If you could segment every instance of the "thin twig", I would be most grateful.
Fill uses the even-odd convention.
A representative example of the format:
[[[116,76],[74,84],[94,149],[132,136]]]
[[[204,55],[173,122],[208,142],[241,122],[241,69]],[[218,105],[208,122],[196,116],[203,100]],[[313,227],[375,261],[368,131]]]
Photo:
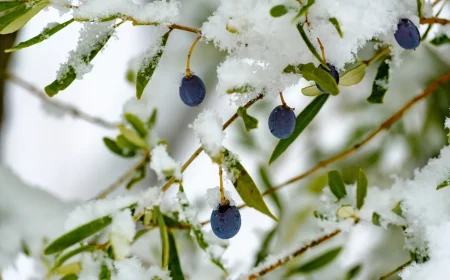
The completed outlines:
[[[140,168],[143,165],[147,163],[149,159],[149,155],[147,153],[142,159],[129,169],[123,174],[113,183],[107,188],[94,197],[96,198],[94,199],[102,199],[106,197],[106,196],[114,191],[124,183],[127,179],[135,174],[136,170]]]
[[[81,119],[90,123],[110,129],[116,129],[118,124],[104,120],[98,117],[92,116],[82,111],[71,105],[58,101],[54,99],[50,99],[46,94],[36,87],[28,82],[17,76],[13,74],[9,73],[5,73],[5,77],[10,81],[21,87],[26,90],[33,95],[37,97],[42,101],[71,115],[74,117]]]
[[[383,49],[378,53],[371,58],[367,60],[361,61],[363,63],[367,65],[367,66],[369,65],[378,59],[386,53],[389,52],[390,48],[389,46]]]
[[[196,38],[192,44],[188,53],[186,68],[186,77],[188,77],[192,76],[190,69],[190,62],[192,53],[196,45],[201,38],[201,35],[200,35],[196,37]]]
[[[222,205],[223,205],[227,204],[227,200],[225,196],[223,181],[223,172],[222,167],[223,166],[219,165],[219,173],[220,187],[221,201]]]
[[[272,271],[288,262],[294,258],[302,254],[308,250],[332,238],[337,235],[342,231],[338,229],[338,230],[335,231],[331,233],[321,237],[313,241],[309,244],[295,251],[294,253],[279,260],[275,263],[268,266],[268,267],[264,268],[258,272],[251,274],[247,279],[252,280],[262,276]]]
[[[435,0],[432,5],[432,7],[436,6],[441,0]]]
[[[326,63],[326,60],[325,51],[320,39],[318,37],[317,39],[319,44],[319,48],[320,46],[323,61]]]
[[[411,260],[407,262],[396,268],[396,269],[381,277],[380,278],[379,280],[386,280],[390,278],[392,276],[396,274],[404,268],[411,264],[412,262],[412,260]]]
[[[177,24],[173,24],[169,26],[170,27],[168,28],[181,30],[194,33],[201,34],[201,31],[198,29],[197,29],[190,27]]]
[[[181,173],[183,173],[187,168],[200,154],[203,150],[203,147],[199,147],[182,166],[181,169]],[[256,102],[264,97],[264,95],[260,93],[257,97],[251,100],[243,106],[246,110]],[[237,111],[233,116],[229,118],[227,122],[223,125],[222,129],[223,131],[227,129],[231,123],[233,123],[238,117]],[[162,190],[163,192],[167,191],[171,185],[175,182],[175,177],[172,177],[163,185]]]
[[[420,24],[441,24],[443,25],[450,24],[450,20],[448,19],[434,17],[432,18],[421,18],[420,20]]]

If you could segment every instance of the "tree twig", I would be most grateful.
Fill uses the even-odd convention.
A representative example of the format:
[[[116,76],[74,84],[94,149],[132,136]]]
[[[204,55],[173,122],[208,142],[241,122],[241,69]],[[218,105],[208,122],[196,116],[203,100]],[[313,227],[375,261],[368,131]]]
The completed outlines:
[[[396,268],[396,269],[381,277],[380,278],[379,280],[386,280],[390,278],[392,276],[396,274],[404,268],[411,264],[412,262],[412,260],[411,260],[407,262]]]
[[[421,18],[420,20],[420,24],[441,24],[443,25],[450,24],[450,20],[442,18],[432,17],[434,18]]]
[[[92,116],[82,111],[71,105],[52,99],[48,98],[47,95],[35,86],[21,78],[13,74],[9,73],[5,73],[5,77],[10,81],[26,90],[30,93],[38,98],[42,101],[75,117],[83,120],[90,123],[109,129],[116,129],[118,123],[114,123],[109,121],[104,120],[98,117]]]
[[[293,253],[289,255],[266,267],[257,272],[250,275],[249,274],[248,280],[252,280],[265,275],[266,274],[272,271],[288,262],[294,258],[302,254],[308,250],[316,246],[321,244],[337,235],[342,231],[338,229],[338,230],[323,236],[313,241],[307,245],[300,248]]]

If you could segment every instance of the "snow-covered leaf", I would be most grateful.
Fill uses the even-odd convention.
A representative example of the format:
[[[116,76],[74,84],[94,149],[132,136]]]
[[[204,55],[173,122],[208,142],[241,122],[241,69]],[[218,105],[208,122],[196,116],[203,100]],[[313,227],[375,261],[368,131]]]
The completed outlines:
[[[340,172],[336,170],[333,170],[328,172],[328,183],[331,191],[335,196],[338,200],[339,200],[347,195],[344,182],[342,176]]]
[[[259,190],[251,177],[236,157],[228,150],[224,150],[224,157],[223,161],[225,169],[228,174],[233,174],[233,178],[232,182],[241,198],[246,204],[248,206],[253,208],[277,221],[278,220],[271,212],[265,202]]]
[[[390,66],[389,61],[390,61],[390,57],[388,57],[382,62],[377,71],[377,73],[372,87],[372,91],[371,95],[367,98],[367,101],[371,103],[383,103],[383,100],[384,96],[388,89],[389,77],[389,70]]]
[[[107,263],[102,263],[100,270],[99,276],[99,280],[110,280],[111,278],[111,272],[106,264]]]
[[[374,212],[373,211],[372,218],[372,224],[377,225],[375,226],[379,226],[381,225],[380,220],[380,215],[378,213]]]
[[[180,261],[178,254],[177,246],[174,233],[169,230],[168,232],[169,250],[169,263],[168,268],[170,272],[170,276],[171,276],[173,280],[183,280],[185,279],[183,273]]]
[[[50,28],[47,28],[43,30],[40,34],[26,41],[22,42],[15,46],[9,49],[5,50],[5,52],[11,52],[25,48],[26,48],[41,42],[47,39],[53,35],[67,26],[75,20],[71,19],[63,23],[59,24],[58,24]]]
[[[57,253],[89,237],[102,230],[106,227],[111,224],[112,220],[111,216],[108,215],[97,219],[85,224],[80,226],[65,234],[58,238],[52,242],[45,248],[44,253],[46,255]]]
[[[243,107],[239,107],[237,111],[238,116],[240,116],[241,117],[243,121],[247,132],[258,127],[258,120],[252,116],[247,113],[247,109]]]
[[[269,163],[270,164],[272,163],[284,153],[287,149],[297,138],[315,117],[325,103],[329,96],[328,94],[323,94],[318,96],[297,116],[296,121],[296,125],[293,132],[291,136],[285,139],[280,140],[272,153]]]
[[[332,249],[308,262],[296,268],[290,270],[288,274],[289,275],[291,275],[299,273],[309,273],[313,271],[317,270],[329,264],[338,256],[342,249],[342,247],[339,247]]]
[[[52,268],[52,272],[53,271],[60,267],[64,262],[68,260],[72,257],[78,254],[85,252],[93,252],[96,248],[95,246],[91,245],[84,245],[86,246],[81,246],[66,253],[60,256],[59,256],[54,265]]]
[[[401,201],[399,201],[391,210],[391,211],[399,216],[403,217],[403,215],[401,205]]]
[[[155,70],[163,53],[164,48],[167,42],[170,32],[170,30],[163,35],[161,39],[161,43],[159,49],[153,57],[149,58],[145,57],[139,70],[137,74],[136,83],[136,95],[137,99],[140,99],[145,88],[152,77]]]
[[[444,181],[436,187],[436,191],[437,190],[450,186],[450,180],[446,180]]]
[[[124,116],[126,120],[135,130],[141,137],[146,137],[147,135],[147,130],[144,123],[135,115],[131,113],[125,113]]]
[[[366,176],[365,172],[361,169],[359,169],[357,181],[356,198],[356,205],[357,209],[361,209],[364,204],[364,201],[367,194],[368,184],[367,176]]]
[[[295,21],[300,17],[308,12],[308,10],[315,2],[315,0],[308,0],[307,4],[302,6],[298,13],[297,14],[294,18],[293,21]]]
[[[357,66],[353,68],[346,72],[340,77],[339,84],[345,86],[351,86],[357,84],[362,81],[365,75],[365,69],[367,68],[367,64],[362,63]]]
[[[255,91],[255,87],[249,84],[244,84],[246,85],[231,88],[226,91],[227,94],[232,94],[236,93],[241,94],[245,94],[250,92]]]
[[[340,27],[339,21],[334,17],[333,18],[329,18],[330,23],[333,24],[333,25],[336,29],[339,34],[339,35],[342,39],[343,35],[343,33]]]

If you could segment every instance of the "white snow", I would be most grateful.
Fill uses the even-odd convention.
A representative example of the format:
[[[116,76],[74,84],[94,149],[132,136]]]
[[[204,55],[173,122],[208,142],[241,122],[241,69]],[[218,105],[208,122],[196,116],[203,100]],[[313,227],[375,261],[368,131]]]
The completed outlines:
[[[123,106],[123,114],[130,113],[136,116],[144,123],[147,121],[151,114],[151,110],[147,101],[143,99],[136,99],[136,97],[132,97],[128,100],[127,100]]]
[[[156,266],[152,266],[148,269],[144,268],[140,260],[135,257],[115,262],[114,265],[117,270],[117,275],[113,275],[111,280],[127,280],[131,279],[136,280],[142,280],[155,279],[152,277],[158,277],[162,280],[170,280],[169,272],[160,268]]]
[[[128,256],[131,250],[130,246],[136,232],[136,226],[130,211],[131,210],[127,209],[116,214],[113,218],[109,235],[109,239],[114,250],[114,255],[117,260],[121,260]]]
[[[206,153],[214,160],[220,157],[220,155],[222,148],[222,144],[225,134],[222,129],[223,120],[214,110],[206,109],[200,113],[192,125],[188,126],[195,131],[195,135],[199,140],[203,147]]]
[[[211,208],[216,209],[217,209],[218,205],[221,205],[221,198],[220,187],[218,186],[216,187],[207,189],[207,191],[206,195],[208,204]],[[228,190],[224,190],[225,197],[229,202],[231,206],[235,206],[235,201],[232,199],[231,194]]]
[[[157,173],[158,179],[162,180],[170,176],[175,176],[176,179],[181,179],[181,165],[168,155],[165,145],[158,145],[152,150],[151,155],[150,167]]]

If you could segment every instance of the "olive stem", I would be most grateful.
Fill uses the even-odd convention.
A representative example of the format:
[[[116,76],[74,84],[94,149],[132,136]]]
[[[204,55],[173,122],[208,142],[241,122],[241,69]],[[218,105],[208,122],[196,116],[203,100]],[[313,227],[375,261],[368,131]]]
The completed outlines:
[[[436,6],[441,0],[435,0],[432,5],[432,7]]]
[[[192,53],[197,43],[201,38],[201,35],[200,35],[196,37],[196,38],[192,44],[188,53],[186,68],[186,77],[188,77],[192,76],[190,69],[190,61]]]
[[[283,96],[282,92],[279,92],[280,98],[283,106],[286,106],[286,103]]]
[[[219,165],[219,172],[220,188],[221,200],[221,204],[224,205],[228,203],[227,199],[226,199],[224,190],[223,181],[223,172],[222,167],[223,166]]]
[[[361,62],[367,65],[369,65],[378,59],[390,50],[390,47],[389,46],[385,48],[380,52],[378,53],[374,56],[368,60],[363,61]]]
[[[448,24],[450,24],[450,20],[442,18],[432,17],[434,18],[421,18],[420,20],[420,24],[433,24],[433,23],[445,25]]]
[[[381,277],[380,278],[379,280],[386,280],[390,278],[392,276],[396,274],[404,268],[411,264],[412,262],[411,260],[407,262],[396,268],[396,269]]]
[[[321,50],[322,56],[323,61],[326,63],[326,60],[324,48],[319,38],[317,38],[319,45]]]

